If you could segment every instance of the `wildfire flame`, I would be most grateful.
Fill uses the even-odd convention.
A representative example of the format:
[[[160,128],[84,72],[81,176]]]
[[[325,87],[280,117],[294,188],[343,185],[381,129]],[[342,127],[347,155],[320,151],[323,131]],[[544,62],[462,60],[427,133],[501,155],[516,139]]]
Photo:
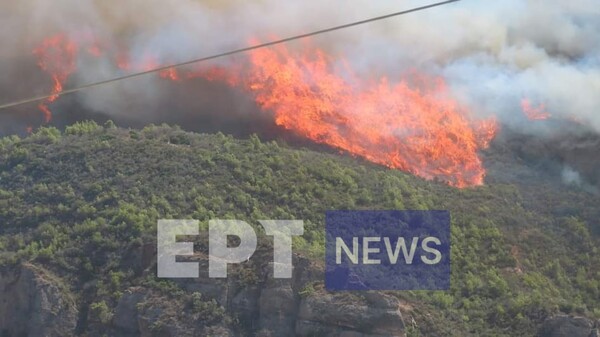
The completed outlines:
[[[53,95],[38,105],[39,108],[44,114],[47,123],[51,120],[52,115],[49,109],[48,104],[55,102],[59,97],[65,83],[68,79],[76,70],[77,55],[79,47],[76,43],[65,35],[59,34],[44,40],[33,52],[38,57],[38,66],[52,77],[53,85],[51,93]]]
[[[253,93],[257,103],[265,109],[274,111],[276,124],[317,142],[327,144],[382,165],[410,172],[426,179],[439,179],[453,186],[462,187],[482,184],[485,172],[477,152],[488,145],[496,131],[496,124],[492,121],[479,122],[468,119],[468,113],[453,100],[449,98],[443,79],[432,79],[422,76],[421,80],[429,84],[429,88],[418,90],[403,82],[392,84],[386,77],[375,81],[360,82],[353,73],[342,78],[331,69],[329,57],[321,50],[298,56],[292,55],[284,46],[271,49],[261,49],[250,54],[251,64],[248,74],[243,82],[246,89]]]
[[[437,179],[459,188],[482,184],[486,172],[477,151],[487,147],[497,132],[497,123],[494,119],[480,120],[472,118],[466,109],[450,98],[443,79],[419,75],[420,86],[412,86],[404,81],[393,82],[386,78],[362,80],[349,68],[343,77],[332,69],[332,58],[320,49],[309,47],[299,55],[280,46],[272,49],[260,49],[249,53],[246,61],[230,68],[216,66],[183,71],[173,68],[160,72],[158,76],[173,81],[181,81],[198,77],[213,81],[220,81],[248,92],[263,110],[273,112],[276,124],[299,135],[388,167],[410,172],[426,179]],[[54,80],[53,97],[40,106],[49,121],[50,113],[46,105],[57,99],[65,82],[76,69],[77,45],[60,35],[43,42],[36,51],[41,69],[50,74]],[[152,56],[133,66],[126,53],[119,53],[115,60],[116,67],[124,71],[153,69],[161,64]],[[94,55],[101,55],[96,44],[92,50]]]
[[[522,110],[526,116],[530,120],[544,120],[548,119],[551,115],[546,110],[545,105],[541,103],[535,107],[531,104],[530,100],[524,97],[521,102],[521,106]]]

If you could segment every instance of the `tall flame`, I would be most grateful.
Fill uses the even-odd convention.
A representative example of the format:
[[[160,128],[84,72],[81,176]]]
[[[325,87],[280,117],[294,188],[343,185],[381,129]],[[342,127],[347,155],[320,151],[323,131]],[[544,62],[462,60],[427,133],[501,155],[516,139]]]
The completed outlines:
[[[276,123],[306,138],[335,147],[379,164],[413,173],[426,179],[438,179],[457,187],[463,187],[482,184],[485,172],[477,151],[487,146],[496,133],[496,124],[493,120],[475,121],[470,119],[466,110],[449,97],[444,82],[441,78],[431,78],[421,75],[420,81],[428,85],[423,89],[411,88],[406,82],[392,83],[384,77],[376,81],[361,81],[348,69],[349,75],[341,77],[332,70],[330,58],[321,50],[298,56],[292,55],[284,46],[271,49],[261,49],[250,54],[251,64],[243,84],[254,96],[257,103],[265,109],[274,111]]]
[[[77,55],[79,47],[73,40],[69,39],[66,35],[59,34],[44,40],[33,52],[38,57],[38,66],[44,71],[50,75],[53,81],[53,85],[50,97],[38,105],[39,108],[44,114],[46,122],[50,122],[52,115],[48,104],[55,102],[59,97],[63,89],[65,83],[68,79],[76,70]]]
[[[270,49],[260,49],[249,53],[246,61],[231,67],[216,66],[185,71],[171,68],[158,73],[161,78],[177,82],[199,77],[212,81],[219,81],[248,92],[264,110],[273,112],[276,124],[299,135],[388,167],[410,172],[426,179],[437,179],[456,187],[463,187],[483,184],[485,172],[477,151],[487,147],[497,132],[497,124],[494,119],[480,120],[472,118],[467,110],[450,97],[443,79],[418,74],[419,86],[411,86],[405,81],[393,82],[386,78],[361,80],[348,65],[343,76],[334,71],[331,57],[321,50],[308,46],[302,54],[292,53],[283,46]],[[47,105],[57,99],[65,82],[76,69],[78,46],[63,35],[58,35],[44,41],[36,51],[41,69],[50,74],[54,81],[53,96],[39,106],[49,120],[51,116]],[[156,57],[150,55],[133,65],[126,52],[119,52],[115,60],[116,67],[123,71],[148,70],[161,66]],[[103,54],[97,44],[87,51],[96,56]]]

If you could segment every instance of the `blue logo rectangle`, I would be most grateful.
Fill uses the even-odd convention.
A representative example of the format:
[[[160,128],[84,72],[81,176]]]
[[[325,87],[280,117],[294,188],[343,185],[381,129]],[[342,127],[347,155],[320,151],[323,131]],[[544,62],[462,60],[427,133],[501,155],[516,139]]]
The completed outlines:
[[[448,211],[327,211],[326,216],[326,257],[325,286],[329,290],[448,290],[450,283],[450,215]]]

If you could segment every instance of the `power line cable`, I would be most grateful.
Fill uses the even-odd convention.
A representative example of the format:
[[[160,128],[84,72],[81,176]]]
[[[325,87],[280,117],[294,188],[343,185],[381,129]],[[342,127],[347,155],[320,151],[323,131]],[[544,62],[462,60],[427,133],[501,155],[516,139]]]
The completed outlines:
[[[184,62],[160,67],[145,71],[130,74],[80,86],[61,91],[58,96],[69,94],[96,87],[115,82],[142,76],[192,64],[211,60],[223,57],[281,44],[300,39],[331,32],[382,20],[411,13],[456,2],[462,0],[448,0],[393,13],[350,23],[302,34],[282,39],[225,52]],[[25,104],[45,100],[58,94],[46,94],[44,95],[32,97],[0,105],[0,110]]]

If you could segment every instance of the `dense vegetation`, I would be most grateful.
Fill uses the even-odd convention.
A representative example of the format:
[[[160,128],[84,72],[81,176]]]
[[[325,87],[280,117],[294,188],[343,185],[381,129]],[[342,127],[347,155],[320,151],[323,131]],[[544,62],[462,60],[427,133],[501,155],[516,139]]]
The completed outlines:
[[[25,138],[7,137],[0,141],[0,258],[3,266],[29,260],[43,265],[61,277],[100,322],[109,320],[115,302],[126,288],[135,285],[163,288],[178,288],[172,283],[137,274],[123,263],[124,252],[130,247],[153,242],[157,218],[195,218],[205,225],[210,218],[234,218],[253,222],[257,219],[305,219],[305,235],[294,242],[296,251],[315,259],[322,259],[324,243],[324,211],[331,209],[449,209],[452,215],[452,269],[451,290],[447,292],[402,292],[397,295],[413,302],[420,316],[414,317],[422,331],[463,334],[513,336],[534,334],[539,323],[551,313],[562,312],[600,318],[600,257],[598,250],[599,197],[544,179],[532,179],[526,183],[503,177],[503,171],[512,168],[501,154],[487,153],[490,170],[489,185],[459,190],[434,182],[427,182],[402,172],[384,168],[347,156],[294,148],[278,142],[262,142],[255,135],[243,141],[224,135],[193,134],[169,126],[149,126],[142,130],[123,130],[109,123],[103,126],[90,122],[82,122],[68,127],[62,132],[54,128],[42,128]],[[194,296],[193,307],[220,315],[219,307]]]

